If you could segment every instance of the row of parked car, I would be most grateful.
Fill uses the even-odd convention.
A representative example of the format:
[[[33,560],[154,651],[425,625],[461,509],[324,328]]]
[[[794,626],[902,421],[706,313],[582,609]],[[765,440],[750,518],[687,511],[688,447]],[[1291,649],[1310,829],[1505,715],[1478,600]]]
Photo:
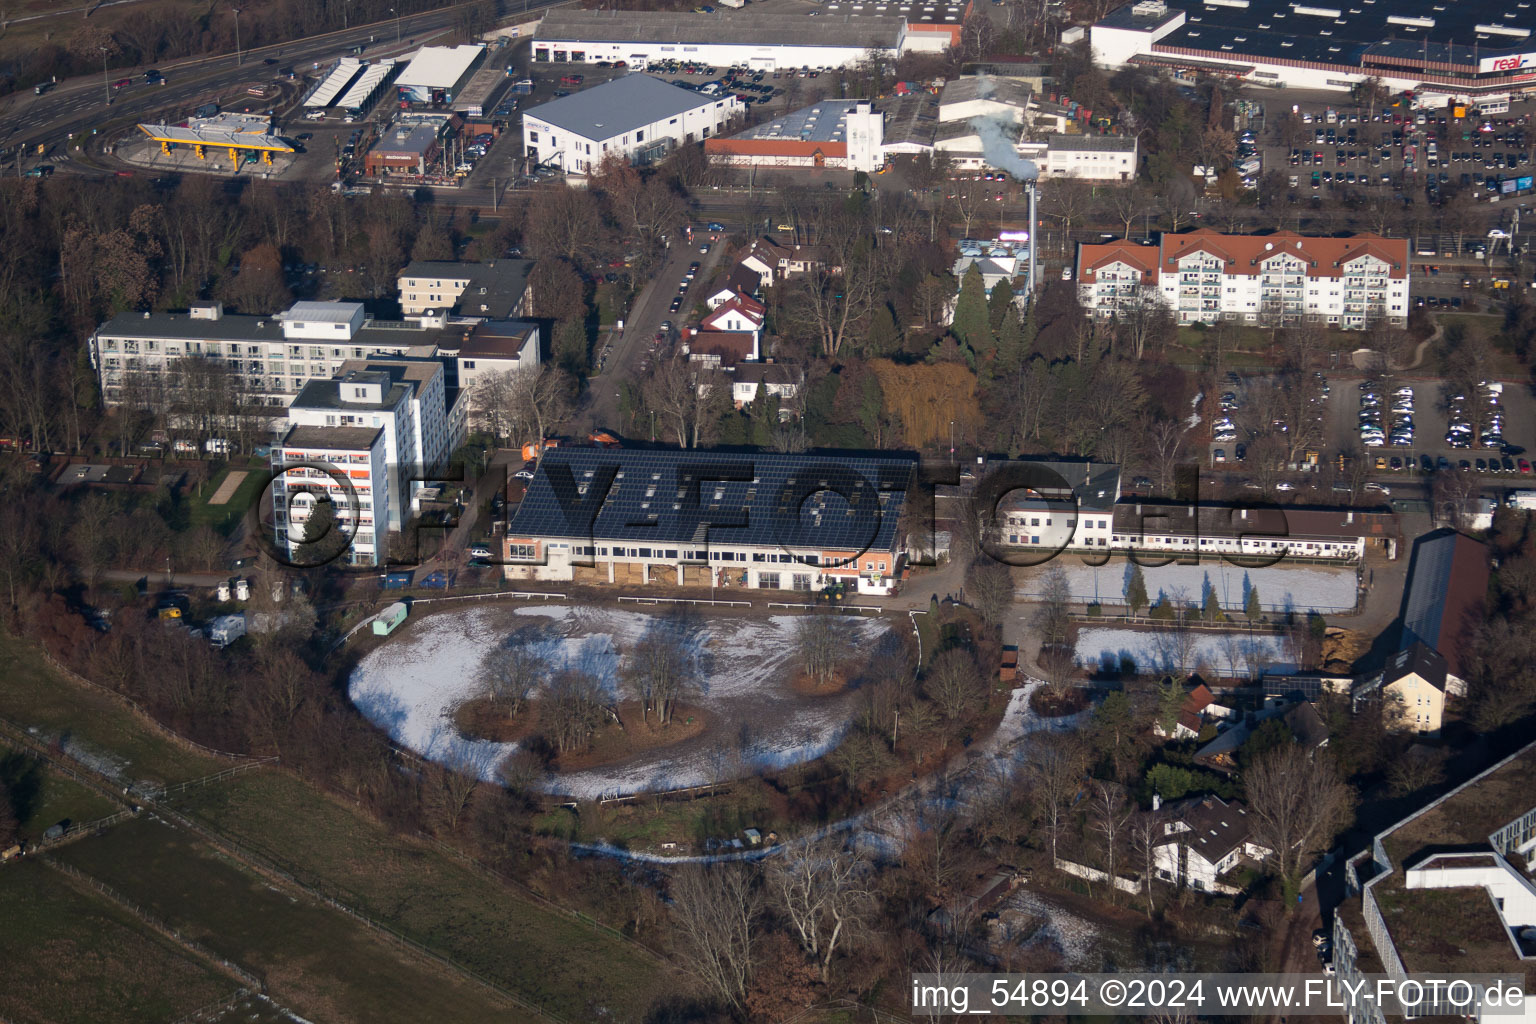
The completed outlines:
[[[1480,446],[1486,448],[1504,448],[1505,442],[1502,433],[1504,419],[1502,401],[1503,384],[1497,382],[1481,381],[1472,396],[1456,393],[1447,396],[1448,414],[1447,444],[1454,448],[1464,449],[1472,447],[1475,432],[1469,402],[1486,403],[1485,415],[1481,416]]]
[[[1390,394],[1390,401],[1384,406],[1380,383],[1368,380],[1360,384],[1359,432],[1362,445],[1366,447],[1381,447],[1389,443],[1394,446],[1411,446],[1414,439],[1414,422],[1415,398],[1414,389],[1409,386],[1398,387]],[[1386,418],[1390,411],[1390,421]]]

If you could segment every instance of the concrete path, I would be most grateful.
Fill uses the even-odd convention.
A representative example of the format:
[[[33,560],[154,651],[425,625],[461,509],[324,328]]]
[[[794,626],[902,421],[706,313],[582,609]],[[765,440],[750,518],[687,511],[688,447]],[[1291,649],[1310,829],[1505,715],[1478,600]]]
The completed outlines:
[[[239,470],[230,472],[210,499],[208,503],[212,506],[223,505],[228,503],[249,474],[248,471]]]

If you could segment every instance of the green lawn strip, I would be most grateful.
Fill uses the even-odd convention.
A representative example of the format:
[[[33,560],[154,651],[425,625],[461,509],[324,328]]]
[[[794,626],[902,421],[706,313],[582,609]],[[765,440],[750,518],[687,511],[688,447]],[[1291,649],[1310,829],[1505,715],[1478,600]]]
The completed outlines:
[[[21,838],[35,842],[40,839],[47,828],[57,823],[82,824],[104,818],[121,810],[120,806],[93,790],[49,768],[45,762],[27,752],[0,742],[0,781],[4,781],[14,806],[18,807]]]
[[[639,1019],[662,987],[660,964],[620,939],[530,900],[511,887],[469,867],[448,854],[390,834],[383,826],[284,772],[262,770],[186,794],[185,811],[277,863],[297,877],[531,1001],[572,1020],[587,1020],[606,1007],[619,1020]]]
[[[46,665],[37,649],[11,636],[0,634],[0,659],[6,666],[0,681],[0,717],[22,728],[36,728],[46,742],[64,734],[119,768],[124,782],[150,780],[167,783],[194,778],[228,767],[230,762],[192,751],[154,729],[138,715],[103,692],[70,680]]]
[[[232,465],[217,474],[203,485],[188,504],[188,517],[192,525],[207,525],[224,532],[236,521],[246,514],[259,493],[265,480],[263,467],[242,463]],[[208,503],[231,471],[243,471],[247,474],[227,503],[220,505],[212,505]]]
[[[474,1024],[509,1018],[507,1005],[479,986],[403,950],[340,911],[276,888],[262,877],[251,874],[179,828],[147,816],[113,828],[101,836],[60,848],[54,856],[109,886],[154,917],[230,961],[264,978],[274,999],[312,1020],[332,1022]]]
[[[22,1024],[47,1021],[51,1024],[162,1024],[215,1002],[235,991],[239,983],[217,972],[106,899],[74,887],[62,875],[37,862],[26,860],[0,868],[0,1004],[0,1017]]]

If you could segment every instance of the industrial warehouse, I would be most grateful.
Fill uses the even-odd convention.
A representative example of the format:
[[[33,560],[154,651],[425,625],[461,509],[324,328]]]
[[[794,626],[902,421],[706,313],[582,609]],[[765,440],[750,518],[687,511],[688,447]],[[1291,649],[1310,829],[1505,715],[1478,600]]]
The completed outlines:
[[[684,14],[556,9],[547,13],[535,35],[534,56],[537,61],[571,62],[624,61],[637,70],[652,61],[676,60],[723,66],[740,65],[759,70],[806,67],[824,69],[853,65],[874,53],[894,58],[909,48],[907,23],[900,15],[866,16],[831,14],[813,20],[804,16],[750,13]],[[948,33],[934,35],[939,49],[950,44]]]
[[[1371,77],[1392,91],[1415,91],[1420,106],[1504,98],[1527,93],[1536,85],[1536,52],[1532,49],[1529,5],[1521,0],[1415,0],[1345,9],[1324,4],[1305,5],[1282,0],[1219,0],[1173,6],[1161,0],[1141,0],[1112,12],[1088,30],[1095,62],[1111,68],[1133,66],[1231,77],[1273,87],[1347,90]],[[1063,34],[1064,42],[1082,37],[1080,27]]]

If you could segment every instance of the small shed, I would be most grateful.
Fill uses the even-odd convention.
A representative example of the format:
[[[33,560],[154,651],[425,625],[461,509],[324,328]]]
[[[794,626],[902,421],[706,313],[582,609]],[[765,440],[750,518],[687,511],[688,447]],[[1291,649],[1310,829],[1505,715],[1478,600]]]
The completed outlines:
[[[372,627],[374,635],[387,635],[393,632],[407,618],[408,610],[406,605],[402,602],[394,602],[381,611],[373,622]]]

